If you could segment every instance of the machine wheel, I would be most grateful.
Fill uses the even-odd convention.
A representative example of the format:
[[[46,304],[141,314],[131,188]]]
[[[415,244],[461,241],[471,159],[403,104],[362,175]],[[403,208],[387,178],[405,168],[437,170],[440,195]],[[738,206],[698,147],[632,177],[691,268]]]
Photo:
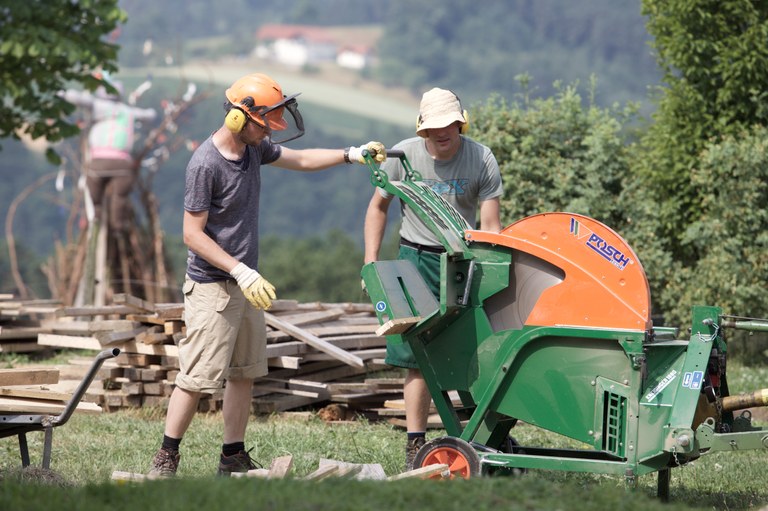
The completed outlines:
[[[490,476],[519,476],[526,473],[528,469],[503,465],[496,465],[491,463],[484,467],[484,473]],[[497,451],[505,454],[525,454],[524,450],[513,436],[507,436],[498,448]],[[493,453],[494,449],[488,449]]]
[[[472,446],[464,440],[454,437],[442,437],[427,442],[418,452],[414,461],[414,468],[420,468],[435,464],[445,464],[449,466],[450,478],[462,478],[467,479],[480,476],[481,472],[480,458]],[[442,478],[442,475],[438,474],[432,478]]]
[[[516,454],[519,453],[525,453],[524,449],[520,445],[518,441],[512,436],[508,436],[499,448],[500,451],[504,453]]]

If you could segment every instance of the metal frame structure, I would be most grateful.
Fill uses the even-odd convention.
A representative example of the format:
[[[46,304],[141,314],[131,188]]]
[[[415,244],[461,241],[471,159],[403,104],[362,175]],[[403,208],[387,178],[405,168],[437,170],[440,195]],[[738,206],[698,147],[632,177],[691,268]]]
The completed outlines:
[[[446,250],[441,256],[441,284],[439,300],[431,294],[415,267],[408,261],[382,261],[365,264],[361,273],[382,327],[378,331],[410,344],[448,436],[429,441],[416,456],[416,467],[436,462],[448,462],[454,476],[469,477],[500,469],[539,469],[602,473],[623,476],[628,484],[636,485],[636,477],[658,471],[658,491],[663,500],[669,497],[669,470],[712,452],[768,448],[768,430],[752,426],[748,411],[734,417],[733,411],[768,404],[768,390],[757,391],[748,399],[733,399],[728,390],[726,372],[726,329],[767,330],[768,320],[731,322],[718,307],[694,306],[689,338],[679,339],[676,329],[654,327],[650,317],[650,294],[646,275],[635,253],[619,235],[601,223],[579,214],[551,213],[527,217],[496,233],[472,230],[457,212],[422,182],[401,151],[389,151],[387,156],[399,158],[406,171],[404,181],[391,182],[370,156],[366,157],[372,184],[399,198],[434,232]],[[570,449],[517,445],[509,435],[518,420],[577,441],[583,448]],[[455,406],[449,394],[459,393],[461,405]]]

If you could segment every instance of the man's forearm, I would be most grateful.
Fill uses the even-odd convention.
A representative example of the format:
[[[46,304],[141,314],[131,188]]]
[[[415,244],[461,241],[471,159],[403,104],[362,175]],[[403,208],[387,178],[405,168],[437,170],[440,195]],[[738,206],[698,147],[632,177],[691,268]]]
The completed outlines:
[[[365,247],[364,256],[364,262],[367,263],[378,260],[380,250],[386,226],[386,213],[375,209],[369,208],[365,218],[364,231],[364,243]]]
[[[212,265],[220,269],[229,273],[239,262],[225,251],[207,235],[203,231],[192,235],[185,236],[185,242],[189,249]]]

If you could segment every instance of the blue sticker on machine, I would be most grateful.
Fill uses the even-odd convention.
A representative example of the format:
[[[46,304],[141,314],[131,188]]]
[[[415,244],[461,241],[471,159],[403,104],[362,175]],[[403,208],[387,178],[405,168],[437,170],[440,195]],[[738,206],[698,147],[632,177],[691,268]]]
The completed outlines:
[[[686,372],[683,377],[682,382],[682,387],[689,388],[695,390],[700,389],[704,378],[704,374],[703,371],[694,371],[692,372]]]
[[[608,261],[620,270],[624,270],[627,265],[633,263],[630,257],[622,253],[620,249],[608,243],[607,241],[572,217],[570,220],[570,233],[575,236],[580,240],[585,237],[588,237],[585,243],[586,246]]]
[[[382,312],[386,310],[387,307],[385,302],[384,301],[380,301],[376,303],[375,307],[378,312]]]

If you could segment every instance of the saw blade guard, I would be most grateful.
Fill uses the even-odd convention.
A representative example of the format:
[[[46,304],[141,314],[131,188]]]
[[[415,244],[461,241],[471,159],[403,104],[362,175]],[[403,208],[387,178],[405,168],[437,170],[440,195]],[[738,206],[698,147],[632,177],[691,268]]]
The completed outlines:
[[[491,309],[502,310],[518,303],[517,315],[523,314],[522,321],[525,325],[647,330],[652,327],[650,312],[650,289],[645,272],[637,256],[624,239],[607,226],[589,217],[571,213],[546,213],[527,217],[508,226],[499,233],[471,230],[465,231],[465,238],[472,243],[485,243],[513,248],[513,265],[516,269],[510,272],[510,285],[505,289],[508,296],[495,299],[504,302],[495,304],[493,296],[485,304]],[[507,310],[498,313],[499,317],[511,317]],[[493,322],[495,310],[488,310]],[[524,267],[529,269],[524,272],[516,271]]]

